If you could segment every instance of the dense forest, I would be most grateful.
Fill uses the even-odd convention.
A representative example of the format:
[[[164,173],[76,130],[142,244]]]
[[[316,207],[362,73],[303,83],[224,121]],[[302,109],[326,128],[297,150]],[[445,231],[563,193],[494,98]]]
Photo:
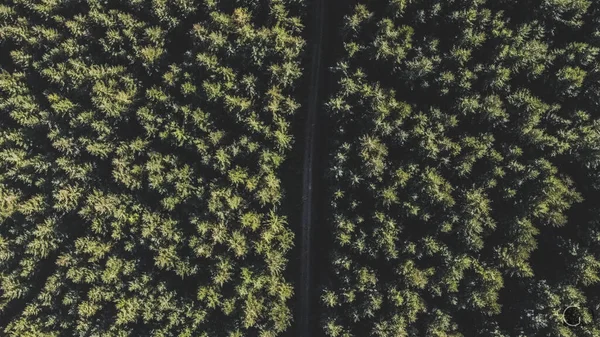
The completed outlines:
[[[600,31],[600,1],[586,0],[0,0],[0,336],[21,337],[314,337],[600,337]],[[570,314],[577,324],[568,324],[566,308],[577,308]]]
[[[201,1],[185,0],[125,1],[7,0],[0,5],[0,224],[0,320],[4,336],[251,336],[276,337],[290,326],[293,283],[284,277],[294,236],[280,207],[284,198],[279,169],[294,143],[289,122],[300,106],[293,91],[302,73],[300,64],[305,44],[301,14],[303,4],[290,1]]]
[[[330,202],[328,224],[332,227],[334,244],[330,256],[331,271],[322,289],[323,327],[327,336],[526,337],[541,336],[582,337],[600,336],[600,325],[594,324],[591,309],[600,303],[600,216],[597,204],[600,197],[600,81],[600,3],[591,1],[546,0],[542,1],[451,0],[447,1],[364,1],[350,3],[338,35],[344,46],[331,70],[337,84],[326,105],[332,128],[327,174]],[[572,327],[564,323],[561,311],[568,306],[580,306],[582,324]]]

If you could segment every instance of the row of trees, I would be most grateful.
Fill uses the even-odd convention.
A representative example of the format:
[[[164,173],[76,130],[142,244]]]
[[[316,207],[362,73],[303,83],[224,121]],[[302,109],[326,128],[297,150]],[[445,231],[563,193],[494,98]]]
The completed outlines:
[[[1,336],[278,336],[292,324],[289,303],[294,288],[284,274],[294,236],[280,207],[284,198],[279,174],[293,143],[289,120],[300,108],[293,91],[302,71],[300,62],[305,48],[301,16],[303,4],[286,0],[252,1],[174,0],[140,1],[60,0],[52,1],[8,0],[0,4],[0,317]]]
[[[331,136],[328,170],[331,222],[335,242],[330,257],[331,272],[321,293],[323,331],[330,337],[373,336],[494,336],[598,336],[600,329],[589,311],[584,311],[580,327],[568,327],[560,314],[569,305],[588,308],[600,303],[600,225],[596,201],[599,196],[600,118],[597,109],[600,99],[600,21],[600,6],[594,1],[506,1],[476,0],[430,1],[380,0],[351,2],[339,33],[345,55],[340,56],[332,72],[338,82],[326,106],[335,131]]]

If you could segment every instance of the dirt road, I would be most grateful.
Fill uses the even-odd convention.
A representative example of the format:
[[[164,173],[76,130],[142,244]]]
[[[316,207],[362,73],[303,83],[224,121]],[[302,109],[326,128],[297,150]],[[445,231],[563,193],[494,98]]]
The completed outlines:
[[[311,312],[313,297],[314,276],[311,274],[313,259],[311,252],[314,214],[313,209],[313,174],[315,151],[315,136],[318,111],[321,107],[319,103],[320,101],[322,65],[322,57],[325,13],[325,7],[324,0],[314,0],[314,39],[311,62],[310,83],[310,88],[307,109],[307,118],[306,122],[303,173],[303,195],[302,228],[301,267],[300,275],[301,281],[299,296],[299,315],[298,324],[300,337],[310,337],[313,324],[318,320]]]

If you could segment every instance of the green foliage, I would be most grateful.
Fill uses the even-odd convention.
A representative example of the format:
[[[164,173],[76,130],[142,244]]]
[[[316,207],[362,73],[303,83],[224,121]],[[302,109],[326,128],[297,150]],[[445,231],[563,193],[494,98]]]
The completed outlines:
[[[5,0],[0,9],[0,336],[154,336],[203,337],[282,336],[291,325],[293,287],[288,274],[296,262],[289,255],[294,243],[285,180],[284,162],[303,146],[293,136],[307,89],[311,59],[306,52],[314,37],[306,27],[309,0],[119,0]],[[322,333],[330,337],[405,336],[447,337],[600,336],[600,329],[589,312],[582,313],[583,326],[565,326],[559,311],[569,305],[588,307],[600,302],[600,212],[595,202],[600,199],[600,66],[600,2],[588,0],[360,0],[341,3],[339,34],[324,47],[324,59],[334,58],[327,87],[328,144],[316,147],[328,151],[325,208],[332,233],[320,292]]]
[[[292,321],[289,303],[294,291],[285,274],[293,238],[286,216],[279,208],[283,196],[281,165],[294,145],[290,122],[300,108],[294,90],[302,73],[304,4],[293,1],[233,1],[227,2],[184,0],[73,1],[67,0],[35,1],[9,0],[0,4],[0,319],[1,336],[231,336],[278,336],[288,329]]]
[[[599,282],[598,213],[594,204],[600,196],[598,182],[599,134],[598,35],[600,6],[594,1],[423,1],[383,0],[353,2],[345,6],[343,26],[338,29],[340,52],[330,74],[336,83],[326,105],[331,125],[337,126],[331,134],[328,160],[329,218],[333,231],[328,280],[321,293],[323,332],[328,336],[597,336],[600,328],[586,312],[585,327],[566,327],[556,311],[569,305],[593,306]]]

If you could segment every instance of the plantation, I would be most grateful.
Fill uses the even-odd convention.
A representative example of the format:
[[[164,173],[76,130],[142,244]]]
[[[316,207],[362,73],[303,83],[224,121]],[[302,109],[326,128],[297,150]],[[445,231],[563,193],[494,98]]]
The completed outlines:
[[[600,336],[600,326],[593,324],[589,310],[582,319],[586,326],[566,327],[560,314],[569,304],[587,308],[600,303],[600,227],[597,203],[599,195],[599,69],[600,7],[592,1],[414,1],[393,0],[354,2],[347,11],[340,33],[344,48],[333,70],[338,82],[326,108],[335,127],[327,170],[334,244],[330,274],[320,299],[326,309],[323,323],[327,336],[490,336]]]
[[[600,51],[600,3],[589,0],[339,0],[5,0],[0,2],[0,336],[21,337],[251,337],[308,336],[339,337],[600,337]],[[575,306],[578,324],[567,324],[563,312]]]
[[[102,1],[13,1],[0,4],[0,42],[3,46],[0,79],[0,199],[2,203],[0,238],[0,307],[3,336],[276,336],[288,328],[292,320],[289,304],[293,291],[291,281],[283,277],[294,236],[278,207],[283,201],[279,168],[293,145],[289,122],[299,105],[292,91],[301,74],[299,63],[306,42],[300,37],[303,22],[289,10],[300,11],[297,5],[283,1],[218,3],[214,1],[122,1],[115,5]]]

